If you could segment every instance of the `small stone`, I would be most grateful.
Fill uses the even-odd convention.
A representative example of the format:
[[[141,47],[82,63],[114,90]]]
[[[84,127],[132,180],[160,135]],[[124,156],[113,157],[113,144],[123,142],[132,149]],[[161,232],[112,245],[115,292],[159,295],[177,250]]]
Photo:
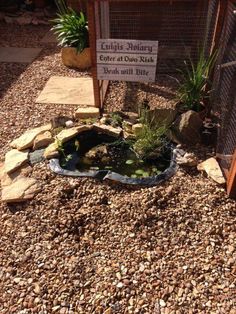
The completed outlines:
[[[70,128],[74,126],[74,122],[71,120],[69,120],[65,122],[65,126],[68,128]]]
[[[226,182],[220,167],[216,159],[212,157],[211,157],[198,165],[197,168],[199,171],[205,171],[210,178],[216,182],[221,185],[224,185]]]
[[[100,112],[99,108],[92,107],[89,107],[85,108],[78,108],[75,112],[75,118],[78,119],[87,119],[91,118],[91,119],[95,118],[99,118],[100,114]]]
[[[45,132],[40,134],[36,136],[36,138],[34,140],[33,149],[36,150],[40,148],[43,148],[47,146],[53,142],[55,140],[52,137],[52,136],[51,132],[47,131]]]
[[[51,128],[51,124],[48,124],[46,125],[32,129],[27,131],[18,138],[11,142],[10,145],[12,148],[16,148],[19,150],[23,150],[27,148],[31,148],[33,146],[34,140],[38,135],[46,131],[49,131]]]
[[[117,284],[117,288],[122,288],[123,287],[123,283],[121,282],[120,282]]]
[[[4,165],[5,172],[9,174],[19,168],[28,161],[28,151],[21,152],[16,149],[14,149],[6,153],[5,158],[5,167]]]
[[[161,300],[160,298],[159,303],[161,307],[165,307],[166,305],[165,301],[162,299]]]

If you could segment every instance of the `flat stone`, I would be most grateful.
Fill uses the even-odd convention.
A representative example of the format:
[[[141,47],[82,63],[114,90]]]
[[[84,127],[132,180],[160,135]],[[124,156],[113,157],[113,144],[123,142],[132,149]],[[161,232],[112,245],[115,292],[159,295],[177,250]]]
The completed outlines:
[[[115,128],[109,125],[94,123],[96,124],[93,124],[94,129],[98,132],[102,133],[115,137],[119,137],[122,131],[123,130],[119,127],[120,128]]]
[[[2,166],[0,168],[0,174],[1,186],[4,187],[9,185],[13,182],[19,177],[21,177],[29,175],[31,173],[32,169],[28,164],[23,165],[22,167],[16,170],[15,171],[8,174],[5,170],[5,167],[3,163]]]
[[[57,40],[56,36],[53,31],[48,31],[45,35],[41,40],[40,42],[43,43],[57,43]]]
[[[38,103],[61,104],[94,106],[93,82],[91,78],[78,78],[58,76],[52,76],[48,81],[45,86],[43,90],[38,97],[36,101]]]
[[[19,168],[28,161],[28,151],[19,151],[16,149],[14,149],[6,153],[5,158],[5,166],[4,166],[6,173],[10,173],[14,171]]]
[[[27,148],[31,148],[33,146],[35,138],[40,134],[50,130],[51,128],[51,124],[48,124],[46,125],[32,129],[27,131],[18,138],[11,142],[10,146],[13,148],[17,148],[19,150],[23,150]]]
[[[99,118],[100,114],[99,108],[91,107],[87,108],[78,108],[75,112],[75,118],[78,119],[84,119],[95,118]]]
[[[33,178],[19,177],[13,183],[8,186],[4,187],[2,190],[2,201],[7,203],[14,202],[20,202],[28,200],[33,198],[41,189],[36,179]]]
[[[197,168],[199,171],[205,171],[210,178],[216,182],[221,185],[224,185],[226,182],[220,167],[216,159],[212,157],[211,157],[198,165]]]
[[[52,136],[51,132],[47,131],[45,132],[44,132],[40,134],[38,134],[34,140],[33,147],[34,150],[38,150],[37,149],[45,147],[52,143],[54,140]]]
[[[196,156],[192,153],[186,152],[184,150],[180,149],[177,150],[178,153],[176,157],[176,160],[177,164],[184,166],[191,167],[197,166],[198,162],[198,160]]]
[[[28,156],[30,164],[33,165],[37,163],[42,162],[44,159],[44,153],[45,149],[44,148],[42,149],[38,149],[34,151],[29,153],[29,158]]]
[[[55,158],[59,156],[58,145],[55,141],[54,143],[50,144],[45,150],[43,155],[44,157],[44,158],[48,159]]]
[[[71,128],[62,130],[56,137],[61,143],[64,143],[68,141],[80,133],[85,132],[83,131],[88,131],[92,129],[92,126],[88,125],[83,125],[81,126],[73,127]]]
[[[40,48],[27,48],[7,47],[0,47],[0,62],[7,62],[14,63],[12,62],[19,63],[30,63],[38,56],[42,49]]]

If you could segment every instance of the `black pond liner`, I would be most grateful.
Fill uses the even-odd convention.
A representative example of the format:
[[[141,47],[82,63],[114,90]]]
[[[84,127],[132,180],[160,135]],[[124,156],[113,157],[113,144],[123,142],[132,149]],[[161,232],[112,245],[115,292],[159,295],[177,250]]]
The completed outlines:
[[[52,171],[57,174],[65,176],[76,177],[88,177],[97,179],[102,180],[109,180],[120,183],[125,184],[133,185],[148,186],[153,186],[161,183],[167,180],[173,176],[176,172],[178,167],[176,160],[176,156],[178,155],[178,149],[174,148],[174,146],[170,146],[171,153],[171,157],[169,167],[167,168],[161,173],[155,176],[146,177],[140,178],[133,178],[125,176],[110,170],[87,170],[89,171],[68,170],[61,167],[59,158],[54,158],[49,161],[49,166]]]

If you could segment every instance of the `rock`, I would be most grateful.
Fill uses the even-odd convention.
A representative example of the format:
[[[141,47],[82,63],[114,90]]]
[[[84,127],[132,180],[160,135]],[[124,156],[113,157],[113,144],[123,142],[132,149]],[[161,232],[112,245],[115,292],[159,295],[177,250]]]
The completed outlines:
[[[58,145],[55,141],[54,143],[50,144],[45,150],[43,155],[44,157],[44,158],[48,159],[55,158],[59,156]]]
[[[123,131],[123,135],[124,139],[129,140],[134,140],[135,139],[135,135],[132,133],[128,133],[130,132]]]
[[[62,115],[58,115],[60,116],[56,116],[51,119],[52,128],[54,129],[62,127],[66,127],[68,122],[68,121],[72,121],[73,122],[70,117]]]
[[[93,159],[101,159],[102,157],[107,155],[108,153],[107,146],[105,145],[100,145],[96,146],[89,150],[85,155],[86,158]]]
[[[5,172],[9,174],[19,168],[28,161],[28,151],[19,151],[16,149],[14,149],[6,153],[5,158],[5,164],[4,169],[5,167]]]
[[[35,140],[34,138],[33,149],[36,150],[37,150],[37,149],[45,147],[52,143],[54,140],[52,136],[51,132],[47,131],[45,132],[40,134],[36,136]]]
[[[148,111],[148,117],[150,122],[155,124],[155,125],[159,124],[169,126],[172,124],[176,117],[178,112],[176,108],[175,108],[169,107],[171,108],[157,108]]]
[[[68,128],[70,128],[74,126],[74,122],[71,120],[69,120],[65,122],[65,126]]]
[[[192,153],[185,152],[183,149],[175,149],[176,155],[176,160],[177,164],[184,166],[187,166],[192,167],[197,166],[198,162],[198,160],[196,156]]]
[[[201,141],[200,131],[202,127],[203,122],[199,116],[197,112],[190,110],[182,114],[176,119],[171,129],[171,139],[175,142],[182,144],[186,144],[193,145]]]
[[[220,167],[216,159],[212,157],[211,157],[198,165],[197,168],[200,171],[205,171],[209,177],[219,184],[223,186],[226,182]]]
[[[51,129],[51,124],[48,124],[46,125],[32,129],[27,131],[18,138],[11,142],[10,146],[13,148],[17,148],[19,150],[23,150],[27,148],[31,148],[32,147],[34,143],[34,139],[40,134]]]
[[[132,123],[126,120],[124,122],[123,120],[122,126],[123,130],[128,133],[132,133]]]
[[[132,131],[136,136],[140,134],[140,133],[143,128],[143,124],[139,123],[135,124],[132,126]]]
[[[61,143],[64,143],[68,141],[72,138],[79,134],[80,133],[85,132],[83,131],[88,131],[92,129],[92,126],[87,125],[83,125],[81,126],[73,127],[71,128],[62,130],[56,137]]]
[[[38,193],[41,189],[37,182],[38,181],[33,178],[20,177],[8,186],[4,187],[2,190],[2,201],[7,203],[14,202],[21,202],[27,200],[32,199],[36,193]]]
[[[4,187],[9,185],[17,179],[15,178],[26,176],[32,171],[32,168],[28,165],[27,164],[22,166],[21,168],[16,170],[13,172],[9,174],[5,171],[4,163],[0,168],[0,174],[1,186]]]
[[[94,129],[98,132],[102,133],[115,137],[119,137],[122,131],[121,127],[115,128],[109,125],[107,125],[95,123],[96,124],[93,124]]]
[[[75,112],[75,118],[78,119],[87,119],[91,118],[91,119],[95,118],[99,118],[100,114],[99,108],[92,107],[88,107],[86,108],[78,108]]]
[[[32,164],[32,165],[40,162],[44,160],[44,153],[45,149],[43,148],[44,149],[39,149],[29,153],[29,156],[28,156],[30,164]]]

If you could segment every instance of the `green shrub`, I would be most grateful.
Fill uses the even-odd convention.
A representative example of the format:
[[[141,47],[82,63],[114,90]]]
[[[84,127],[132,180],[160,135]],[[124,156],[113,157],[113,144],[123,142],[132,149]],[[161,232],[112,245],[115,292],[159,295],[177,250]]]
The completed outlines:
[[[56,1],[59,12],[57,15],[58,17],[52,21],[54,25],[52,29],[55,33],[58,39],[59,45],[63,47],[72,47],[76,48],[78,52],[82,52],[83,49],[89,46],[89,40],[88,23],[85,16],[81,11],[78,15],[72,8],[67,8],[64,1]]]

